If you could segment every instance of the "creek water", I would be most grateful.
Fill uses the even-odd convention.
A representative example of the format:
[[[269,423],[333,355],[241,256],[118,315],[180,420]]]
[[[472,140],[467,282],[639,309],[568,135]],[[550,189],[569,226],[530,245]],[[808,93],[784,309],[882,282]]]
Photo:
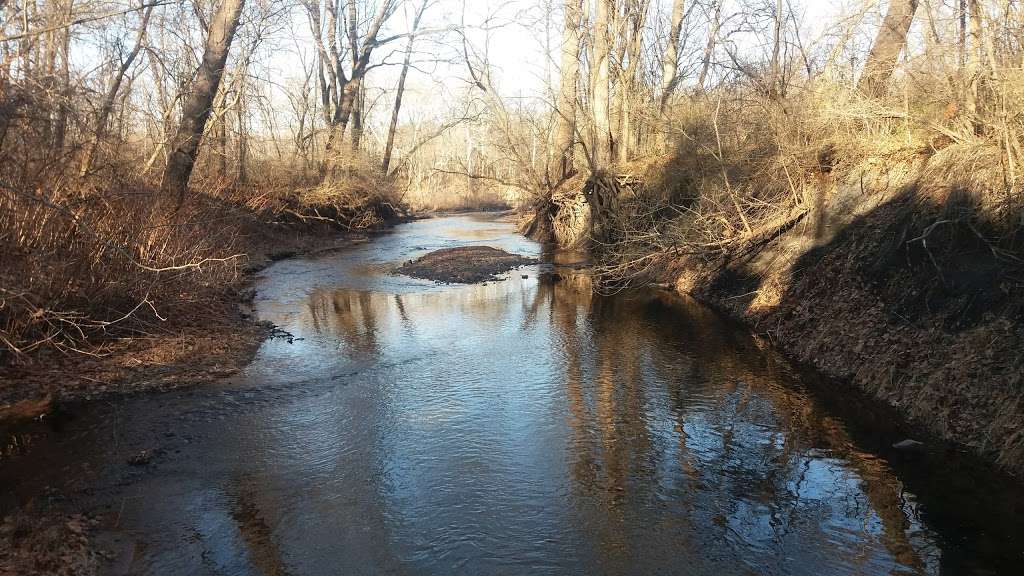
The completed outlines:
[[[117,552],[107,572],[137,574],[969,574],[1016,573],[1024,563],[1024,517],[1019,485],[948,448],[931,444],[923,454],[904,454],[889,447],[907,434],[884,409],[786,362],[762,340],[691,301],[667,292],[642,290],[610,296],[594,295],[585,272],[553,262],[538,245],[516,235],[510,223],[489,216],[467,215],[408,223],[366,244],[321,257],[280,261],[258,279],[254,312],[292,335],[267,341],[244,373],[222,385],[71,407],[71,415],[9,436],[0,460],[1,501],[8,507],[32,498],[66,499],[105,516],[99,541]],[[484,285],[438,285],[388,273],[400,263],[436,248],[480,244],[549,260]],[[142,467],[126,463],[138,450],[153,450],[153,461]]]

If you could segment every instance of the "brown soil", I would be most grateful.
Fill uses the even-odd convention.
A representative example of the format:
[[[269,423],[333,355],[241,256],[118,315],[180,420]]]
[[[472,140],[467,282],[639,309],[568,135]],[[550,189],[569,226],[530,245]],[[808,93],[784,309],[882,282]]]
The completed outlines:
[[[5,419],[32,418],[48,410],[41,401],[47,399],[53,402],[97,399],[111,394],[163,390],[211,382],[232,375],[245,366],[269,331],[268,327],[253,322],[237,311],[225,309],[203,319],[210,321],[206,327],[184,326],[162,334],[112,341],[84,356],[61,356],[51,353],[34,359],[30,364],[5,371],[0,380],[0,424]]]
[[[434,251],[420,258],[406,263],[397,269],[397,273],[423,279],[446,283],[477,283],[497,279],[499,275],[523,265],[536,264],[537,260],[487,246],[467,246]]]
[[[889,171],[906,170],[908,181],[861,190],[866,177],[856,172],[838,182],[823,205],[798,224],[714,260],[691,257],[675,262],[678,288],[747,323],[797,359],[854,385],[896,408],[907,419],[926,428],[940,438],[971,449],[1016,475],[1024,475],[1024,342],[1024,263],[1013,255],[1021,252],[1020,234],[1005,231],[986,206],[968,203],[955,190],[942,193],[929,188],[926,170],[915,170],[896,164]],[[913,240],[928,234],[927,249]]]
[[[91,534],[97,521],[81,515],[69,515],[50,513],[41,516],[25,511],[0,520],[0,576],[82,576],[96,574],[103,559],[101,554],[91,542]]]

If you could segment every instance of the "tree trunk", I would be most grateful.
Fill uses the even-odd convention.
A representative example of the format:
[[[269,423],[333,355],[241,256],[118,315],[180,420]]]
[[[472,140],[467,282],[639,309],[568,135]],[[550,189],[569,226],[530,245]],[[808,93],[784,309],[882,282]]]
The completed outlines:
[[[628,43],[624,41],[628,68],[623,67],[620,58],[619,101],[619,135],[615,148],[618,161],[622,164],[630,159],[636,139],[634,133],[636,129],[634,119],[638,101],[637,90],[640,79],[639,75],[642,44],[642,37],[646,19],[648,4],[645,0],[627,7],[626,19],[628,23]]]
[[[918,0],[891,0],[888,9],[865,64],[858,88],[869,94],[878,95],[883,93],[896,65],[900,52],[904,49],[909,31],[918,5]]]
[[[681,30],[685,12],[685,0],[674,0],[671,16],[668,42],[662,64],[661,95],[658,109],[663,112],[668,100],[678,83],[678,64]]]
[[[349,122],[357,105],[357,101],[362,91],[362,81],[367,72],[373,50],[380,45],[377,37],[383,24],[392,14],[397,4],[394,0],[382,0],[378,5],[377,12],[369,25],[361,46],[359,46],[357,13],[354,0],[350,0],[348,7],[348,17],[349,23],[348,32],[352,62],[352,68],[349,80],[344,84],[339,105],[336,111],[334,124],[329,133],[326,151],[324,178],[330,178],[339,164],[340,156],[336,149],[342,141]],[[357,138],[353,138],[353,143],[357,142]]]
[[[245,184],[248,179],[248,134],[246,122],[247,122],[247,108],[245,94],[244,76],[240,83],[238,88],[240,91],[235,103],[235,114],[237,122],[238,135],[237,138],[237,184]]]
[[[557,116],[555,130],[556,150],[559,155],[557,174],[559,181],[569,178],[574,173],[574,151],[576,139],[576,113],[577,83],[580,65],[579,58],[581,39],[580,29],[581,25],[583,0],[566,0],[564,8],[564,26],[561,50],[560,85],[556,112]]]
[[[388,134],[381,167],[381,171],[384,176],[388,175],[398,121],[406,80],[410,66],[415,38],[422,16],[430,0],[423,0],[415,14],[406,48],[405,56],[396,91],[396,96],[389,125]]]
[[[970,0],[971,15],[973,20],[977,22],[978,30],[977,36],[980,41],[979,50],[984,52],[989,67],[988,74],[992,79],[998,79],[999,73],[999,69],[992,34],[993,28],[990,22],[987,22],[988,18],[979,0]]]
[[[388,173],[392,155],[396,131],[404,92],[405,84],[409,69],[413,42],[413,37],[411,36],[408,43],[405,58],[399,79],[396,91],[396,95],[389,126],[388,133],[381,166],[381,172],[386,176]]]
[[[365,103],[365,91],[361,89],[357,94],[354,102],[352,115],[353,127],[351,145],[352,152],[359,151],[361,144],[361,140],[363,133],[363,107]]]
[[[997,80],[998,65],[991,34],[986,32],[986,20],[984,11],[979,0],[967,0],[967,6],[970,22],[968,35],[969,43],[965,80],[966,84],[966,107],[969,113],[976,132],[981,132],[982,126],[979,116],[983,103],[991,101],[983,96],[983,92],[987,90],[986,85],[991,80]],[[989,69],[986,71],[983,62],[987,57]]]
[[[698,78],[698,87],[704,89],[707,76],[709,72],[717,41],[717,37],[721,26],[721,18],[722,0],[715,0],[713,16],[709,33],[702,60],[701,71]]]
[[[352,78],[345,84],[328,137],[325,154],[327,154],[326,163],[329,172],[339,165],[340,145],[343,141],[358,95],[362,78],[353,74]]]
[[[213,129],[216,139],[216,158],[215,165],[217,169],[216,174],[219,180],[223,182],[227,180],[227,166],[228,146],[227,123],[227,111],[223,108],[221,103],[221,109],[215,119],[215,123]],[[214,104],[215,107],[219,105]]]
[[[594,38],[594,61],[592,65],[592,82],[593,114],[594,118],[592,151],[594,167],[598,169],[606,169],[611,161],[610,88],[610,32],[609,28],[611,7],[610,3],[614,0],[597,0],[593,32]]]
[[[959,71],[963,74],[966,64],[966,50],[967,28],[967,17],[966,0],[958,0],[957,14],[959,35],[958,40],[958,57]]]
[[[162,178],[162,190],[178,195],[179,206],[183,203],[205,126],[210,114],[213,100],[219,87],[234,35],[246,0],[223,0],[210,25],[203,59],[182,110],[182,117],[173,143],[173,148]]]
[[[773,35],[773,47],[771,63],[771,70],[770,85],[768,89],[768,97],[773,100],[784,94],[784,90],[782,90],[782,78],[780,60],[781,54],[783,19],[783,0],[777,0],[775,9]]]
[[[98,112],[93,137],[85,152],[81,161],[79,173],[80,177],[86,176],[90,170],[97,150],[106,133],[109,121],[119,89],[127,72],[142,49],[145,34],[154,6],[150,5],[143,13],[136,36],[135,43],[132,49],[122,62],[116,73],[110,85]]]
[[[62,156],[67,134],[69,103],[71,90],[70,83],[70,50],[71,28],[67,27],[60,31],[53,31],[52,36],[54,45],[53,57],[55,58],[59,55],[61,64],[59,79],[55,79],[57,103],[52,146],[58,157]],[[74,11],[74,0],[67,0],[66,13],[63,17],[63,21],[71,21]]]

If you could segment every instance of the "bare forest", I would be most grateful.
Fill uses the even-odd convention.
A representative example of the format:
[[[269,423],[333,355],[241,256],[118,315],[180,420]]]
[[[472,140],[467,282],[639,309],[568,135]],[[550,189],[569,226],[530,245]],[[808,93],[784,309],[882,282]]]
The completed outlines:
[[[246,275],[262,258],[330,242],[336,235],[380,228],[408,215],[446,209],[517,208],[523,231],[534,238],[593,253],[604,291],[663,281],[715,301],[781,339],[800,339],[813,328],[794,326],[815,300],[800,273],[838,250],[855,263],[829,271],[840,285],[830,307],[870,294],[868,330],[902,321],[948,346],[960,346],[980,325],[998,337],[1019,330],[1024,112],[1024,8],[1013,0],[540,0],[505,3],[434,0],[3,0],[0,14],[0,364],[16,366],[44,359],[100,355],[128,341],[185,333],[230,308]],[[839,373],[849,372],[848,343],[822,348],[807,358]],[[906,380],[940,361],[915,357]],[[860,348],[884,347],[878,337],[861,335]],[[1018,437],[985,450],[1021,450]]]
[[[1024,5],[1021,0],[0,0],[0,574],[1018,574],[1024,542]]]

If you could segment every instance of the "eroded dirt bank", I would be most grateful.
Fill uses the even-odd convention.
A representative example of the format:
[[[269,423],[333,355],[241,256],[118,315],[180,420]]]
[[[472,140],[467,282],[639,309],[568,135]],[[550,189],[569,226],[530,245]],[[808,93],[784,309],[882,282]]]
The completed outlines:
[[[261,270],[274,261],[299,255],[315,254],[340,249],[367,241],[367,234],[312,230],[288,234],[266,234],[251,243],[244,270],[236,282],[224,287],[196,310],[193,317],[167,319],[166,325],[156,325],[149,334],[107,340],[94,348],[75,353],[43,352],[23,359],[19,364],[4,366],[0,374],[0,428],[38,417],[58,408],[60,403],[102,399],[111,395],[166,390],[214,382],[232,376],[249,363],[259,346],[266,338],[279,335],[270,324],[256,322],[247,308],[254,294],[252,283]]]
[[[674,262],[675,287],[747,323],[796,359],[853,384],[893,406],[907,418],[951,442],[970,448],[1018,476],[1024,473],[1024,269],[1011,248],[1019,244],[1019,222],[1002,207],[986,203],[985,175],[967,171],[952,174],[947,160],[940,156],[872,160],[839,178],[824,200],[791,226],[768,233],[716,260],[688,257]]]
[[[1007,186],[998,148],[953,145],[940,149],[895,148],[887,153],[836,153],[830,148],[807,152],[807,169],[784,178],[769,170],[748,173],[742,181],[749,190],[762,190],[775,204],[761,200],[741,223],[715,171],[686,155],[668,158],[641,170],[640,184],[606,173],[566,183],[520,228],[532,236],[567,245],[589,244],[608,284],[617,289],[644,281],[666,283],[748,324],[796,359],[852,384],[896,408],[905,418],[930,430],[937,437],[970,449],[1018,476],[1024,473],[1024,331],[1024,228],[1019,193]]]

